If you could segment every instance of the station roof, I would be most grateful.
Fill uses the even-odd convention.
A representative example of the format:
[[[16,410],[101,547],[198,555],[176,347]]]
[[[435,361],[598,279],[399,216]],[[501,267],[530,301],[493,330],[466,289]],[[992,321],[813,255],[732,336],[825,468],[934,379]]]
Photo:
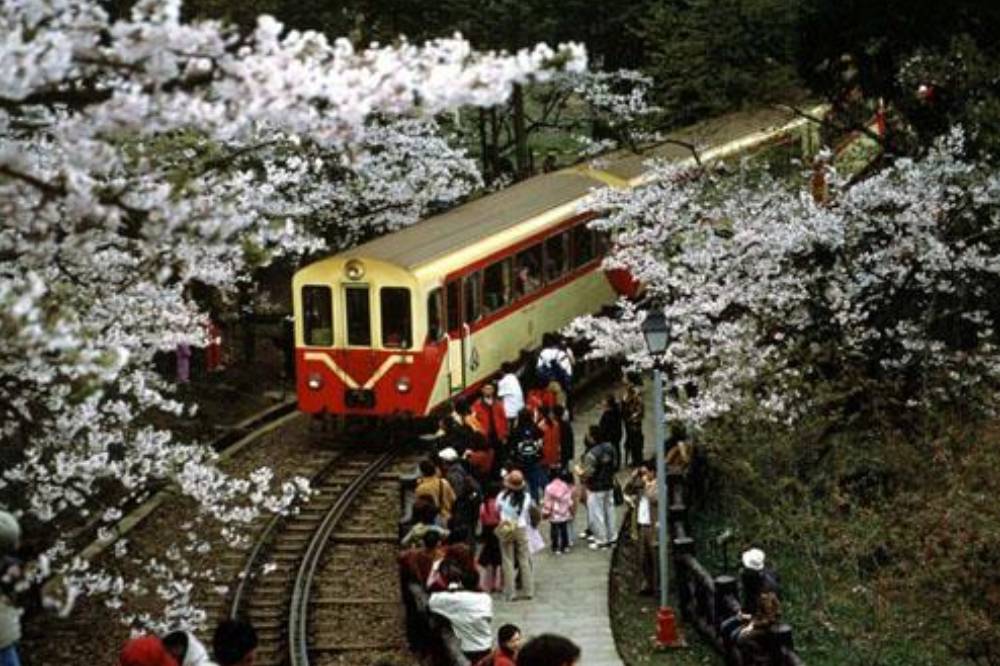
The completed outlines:
[[[578,173],[556,172],[533,177],[503,190],[474,200],[449,211],[351,249],[341,256],[348,257],[364,257],[386,261],[411,270],[466,247],[486,237],[497,234],[514,227],[547,211],[578,199],[595,188],[605,187],[601,181]]]

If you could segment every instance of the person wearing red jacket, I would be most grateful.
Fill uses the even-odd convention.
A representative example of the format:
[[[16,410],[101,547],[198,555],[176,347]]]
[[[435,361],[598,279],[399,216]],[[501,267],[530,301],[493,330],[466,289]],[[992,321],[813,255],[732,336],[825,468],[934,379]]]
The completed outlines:
[[[496,386],[492,383],[488,383],[482,386],[480,396],[473,404],[472,411],[483,428],[484,434],[491,447],[496,450],[500,444],[506,441],[508,434],[508,424],[502,401],[498,400],[496,396]]]
[[[536,423],[543,435],[542,451],[541,456],[543,466],[550,468],[559,468],[561,456],[561,439],[560,424],[558,420],[553,418],[550,407],[543,405],[538,411]]]
[[[511,624],[506,624],[500,627],[497,636],[497,647],[488,655],[473,666],[516,666],[516,657],[522,641],[522,635],[518,626]]]

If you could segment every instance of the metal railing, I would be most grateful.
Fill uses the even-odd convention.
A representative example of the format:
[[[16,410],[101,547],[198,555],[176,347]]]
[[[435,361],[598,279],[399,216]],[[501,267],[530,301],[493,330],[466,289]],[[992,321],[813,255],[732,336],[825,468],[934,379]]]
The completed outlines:
[[[792,628],[787,624],[779,622],[754,633],[752,639],[744,641],[733,640],[723,634],[722,624],[739,613],[741,608],[739,580],[731,575],[714,575],[695,557],[696,544],[691,535],[688,511],[688,474],[672,470],[668,474],[671,493],[669,501],[668,522],[670,530],[673,582],[678,600],[678,609],[684,621],[695,628],[701,636],[721,654],[728,666],[804,666],[804,662],[794,649]],[[631,519],[627,515],[624,525],[628,525]]]

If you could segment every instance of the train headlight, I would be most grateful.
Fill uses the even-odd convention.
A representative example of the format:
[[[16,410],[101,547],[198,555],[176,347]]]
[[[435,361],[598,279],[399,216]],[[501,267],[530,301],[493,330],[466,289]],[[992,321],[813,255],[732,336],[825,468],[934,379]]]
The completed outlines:
[[[359,259],[350,259],[345,265],[345,273],[348,279],[352,281],[357,281],[362,279],[365,274],[365,266]]]
[[[398,392],[404,394],[409,392],[412,387],[410,379],[407,377],[400,377],[396,382],[396,388]]]
[[[307,378],[307,384],[308,388],[315,391],[320,389],[323,384],[322,379],[320,375],[316,373],[310,373]]]

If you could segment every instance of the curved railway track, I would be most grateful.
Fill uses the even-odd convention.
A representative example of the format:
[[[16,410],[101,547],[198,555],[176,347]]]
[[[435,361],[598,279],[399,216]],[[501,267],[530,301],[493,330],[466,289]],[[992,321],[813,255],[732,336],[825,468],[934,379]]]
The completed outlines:
[[[256,626],[261,644],[255,662],[262,665],[317,666],[348,664],[360,666],[377,656],[406,651],[399,592],[394,577],[398,536],[396,530],[399,502],[399,474],[386,472],[395,463],[400,466],[413,463],[398,460],[397,452],[342,454],[325,465],[312,481],[316,496],[295,515],[273,519],[262,532],[247,558],[227,614],[248,619]]]

